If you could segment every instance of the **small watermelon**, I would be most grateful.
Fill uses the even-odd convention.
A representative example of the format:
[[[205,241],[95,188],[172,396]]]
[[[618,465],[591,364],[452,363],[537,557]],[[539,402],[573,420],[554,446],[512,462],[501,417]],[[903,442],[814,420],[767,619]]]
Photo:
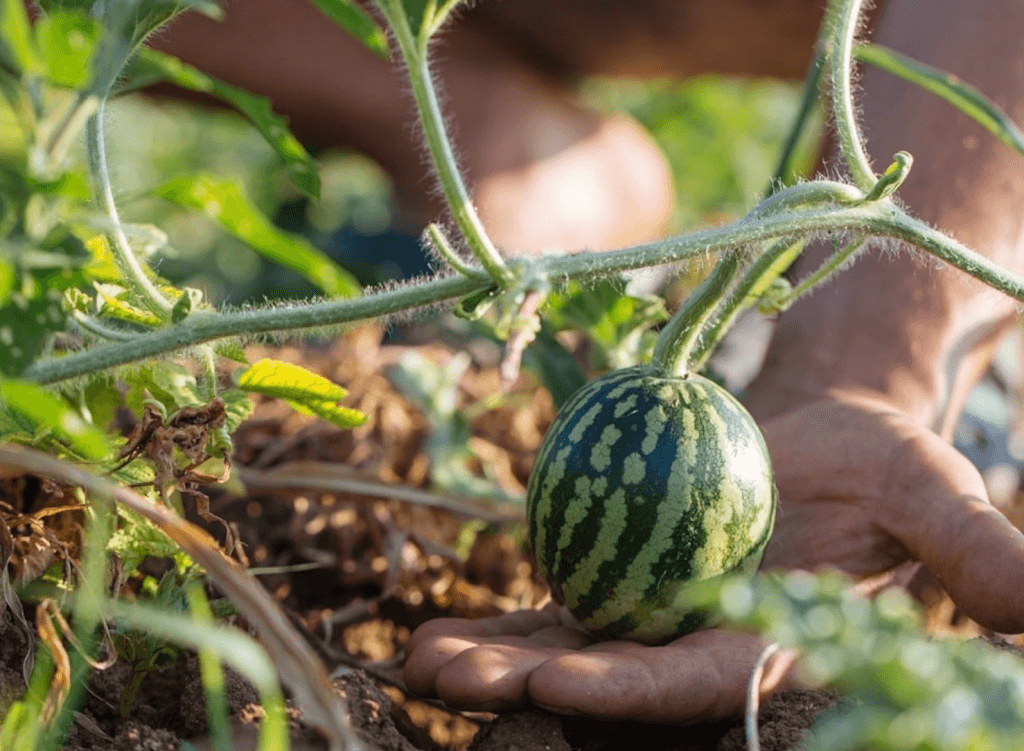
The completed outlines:
[[[749,413],[725,389],[699,375],[670,376],[643,366],[614,371],[585,386],[564,405],[545,437],[530,477],[527,500],[528,531],[538,569],[551,585],[553,593],[590,631],[603,638],[623,638],[655,645],[701,627],[707,617],[687,607],[683,593],[687,583],[738,571],[755,572],[772,531],[777,497],[769,456],[762,434]]]

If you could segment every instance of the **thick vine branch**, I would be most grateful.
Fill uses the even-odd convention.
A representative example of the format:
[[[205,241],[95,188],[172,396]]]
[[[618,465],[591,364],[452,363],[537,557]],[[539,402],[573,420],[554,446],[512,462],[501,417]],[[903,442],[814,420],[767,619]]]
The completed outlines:
[[[905,214],[888,200],[858,206],[818,207],[744,219],[727,226],[709,229],[661,242],[614,251],[542,258],[535,261],[537,271],[555,283],[610,275],[637,268],[675,263],[708,253],[746,247],[782,237],[808,237],[827,232],[855,232],[863,235],[895,238],[917,246],[1024,303],[1024,278],[1009,273],[952,238]],[[142,360],[217,339],[354,322],[453,300],[491,285],[490,281],[457,276],[427,281],[399,289],[371,294],[359,299],[345,299],[248,311],[208,314],[196,313],[181,323],[138,336],[129,343],[107,343],[61,358],[36,362],[22,376],[41,383],[51,383]]]

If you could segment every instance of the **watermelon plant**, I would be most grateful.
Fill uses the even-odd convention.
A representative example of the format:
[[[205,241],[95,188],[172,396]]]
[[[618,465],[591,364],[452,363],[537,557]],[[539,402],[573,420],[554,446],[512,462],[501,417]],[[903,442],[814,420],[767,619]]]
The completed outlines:
[[[326,299],[219,311],[196,290],[174,288],[152,269],[167,240],[159,228],[122,222],[106,160],[104,111],[107,100],[163,80],[221,98],[247,115],[279,156],[296,188],[314,197],[319,188],[314,162],[265,101],[213,80],[173,58],[143,48],[147,37],[180,11],[221,12],[215,0],[47,0],[33,23],[19,0],[0,0],[0,92],[6,100],[3,125],[21,135],[0,162],[0,434],[5,444],[23,444],[94,464],[126,484],[150,483],[156,496],[173,503],[174,483],[194,481],[198,464],[213,460],[227,475],[231,430],[248,412],[248,392],[277,396],[343,426],[357,424],[362,417],[337,405],[345,393],[332,383],[280,363],[258,362],[229,382],[217,368],[245,356],[238,344],[266,335],[332,331],[348,323],[452,304],[466,318],[493,312],[496,331],[507,341],[505,371],[513,374],[524,351],[540,331],[548,300],[571,284],[586,284],[642,267],[677,263],[718,254],[718,265],[659,332],[649,362],[620,367],[570,396],[542,446],[528,494],[530,536],[540,565],[555,591],[586,625],[601,634],[658,643],[701,622],[683,595],[685,582],[755,569],[771,532],[775,499],[770,465],[759,429],[735,399],[699,372],[733,320],[747,307],[780,311],[831,275],[875,237],[912,244],[1024,302],[1024,282],[905,212],[891,198],[911,168],[910,155],[900,151],[881,176],[871,170],[856,126],[849,82],[855,56],[934,90],[1024,153],[1024,138],[1007,117],[966,85],[875,46],[854,44],[862,2],[837,0],[831,4],[805,94],[808,107],[827,76],[838,138],[852,181],[822,180],[786,185],[782,179],[745,217],[731,224],[652,244],[601,253],[554,254],[532,259],[506,257],[489,238],[459,173],[429,66],[429,45],[462,0],[373,0],[388,33],[353,0],[315,0],[319,8],[381,55],[392,51],[405,64],[429,152],[451,211],[452,226],[430,225],[425,236],[440,271],[404,285],[364,291],[306,242],[275,229],[237,187],[206,175],[176,176],[151,191],[165,200],[198,210],[270,259],[290,265],[324,290]],[[327,683],[273,614],[273,603],[234,581],[235,573],[171,513],[35,454],[2,446],[4,465],[49,474],[89,488],[91,556],[78,583],[86,595],[65,601],[85,650],[93,649],[98,618],[115,613],[132,626],[171,636],[185,631],[178,622],[103,599],[103,563],[113,525],[97,497],[132,505],[205,566],[258,628],[306,710],[339,748],[348,742],[335,704],[302,687]],[[155,433],[202,425],[204,441],[179,467],[138,468],[138,443],[108,437],[103,430],[115,410],[113,376],[129,382],[125,400]],[[793,286],[781,278],[810,237],[833,236],[836,250],[822,267]],[[45,742],[54,748],[75,706],[68,698],[48,725]],[[3,741],[27,737],[36,715],[27,712],[3,727]],[[72,159],[78,139],[84,139],[88,158],[85,170]],[[75,657],[71,675],[84,676],[88,659]],[[5,573],[0,581],[4,602],[12,602]],[[779,167],[780,179],[791,173],[788,153]],[[35,734],[17,748],[35,747]]]

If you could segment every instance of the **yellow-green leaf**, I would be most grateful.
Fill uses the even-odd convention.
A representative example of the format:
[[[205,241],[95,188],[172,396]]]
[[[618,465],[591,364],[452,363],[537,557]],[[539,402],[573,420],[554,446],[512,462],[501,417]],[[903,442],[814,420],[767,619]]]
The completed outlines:
[[[250,246],[267,259],[298,272],[328,294],[340,297],[357,296],[361,291],[357,281],[328,256],[304,239],[287,233],[275,227],[244,194],[239,185],[231,181],[221,180],[205,175],[178,177],[157,189],[157,194],[178,205],[201,210],[227,231]]]
[[[346,390],[333,382],[297,365],[269,359],[262,359],[240,374],[237,380],[238,386],[247,391],[285,400],[299,412],[318,416],[340,427],[347,428],[359,426],[368,418],[358,411],[340,406],[336,403],[347,396]]]
[[[31,26],[22,0],[0,0],[0,67],[6,67],[19,76],[24,73],[37,74],[41,72],[42,66],[37,52],[31,40]]]
[[[43,16],[36,25],[35,32],[37,46],[47,66],[47,76],[52,83],[65,88],[83,88],[92,78],[92,59],[100,26],[83,14],[64,11],[57,11]]]
[[[37,385],[28,382],[15,380],[0,380],[0,399],[13,411],[32,421],[40,429],[49,430],[77,453],[92,460],[99,460],[108,454],[111,448],[104,433],[95,427],[85,422],[77,412],[61,399]]]

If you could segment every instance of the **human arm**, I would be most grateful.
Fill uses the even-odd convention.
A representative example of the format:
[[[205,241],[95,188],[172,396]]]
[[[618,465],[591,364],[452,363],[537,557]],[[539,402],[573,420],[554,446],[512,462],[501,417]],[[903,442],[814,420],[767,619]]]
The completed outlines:
[[[980,375],[996,341],[1015,319],[1017,304],[954,270],[940,267],[916,253],[882,254],[875,251],[782,316],[764,369],[750,390],[748,405],[764,427],[779,484],[781,507],[764,566],[791,568],[839,567],[859,578],[876,578],[911,560],[922,560],[967,611],[984,624],[1001,631],[1024,631],[1024,540],[988,503],[980,476],[946,441],[966,393]],[[735,714],[742,708],[745,683],[761,646],[754,637],[707,630],[660,648],[610,643],[578,649],[516,637],[515,645],[492,633],[458,632],[462,625],[440,622],[415,633],[405,675],[411,686],[462,705],[533,702],[556,710],[609,718],[681,723]],[[1019,209],[1024,198],[1024,163],[992,137],[927,94],[871,70],[864,75],[861,102],[871,152],[882,167],[899,148],[913,152],[916,166],[899,194],[910,210],[1010,269],[1024,271],[1024,224]],[[924,7],[902,0],[889,0],[877,40],[919,60],[956,73],[989,94],[1020,123],[1024,118],[1024,47],[1017,30],[1024,27],[1024,7],[1009,1],[936,0]],[[811,249],[805,268],[813,268],[825,248]]]

